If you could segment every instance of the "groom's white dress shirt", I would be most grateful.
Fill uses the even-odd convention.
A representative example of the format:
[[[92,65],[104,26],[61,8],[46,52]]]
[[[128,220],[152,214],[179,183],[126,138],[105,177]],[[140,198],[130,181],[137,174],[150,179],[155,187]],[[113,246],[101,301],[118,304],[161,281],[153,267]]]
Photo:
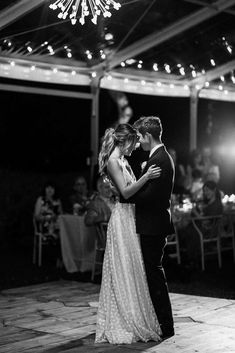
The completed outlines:
[[[162,142],[161,144],[159,144],[153,147],[150,152],[149,157],[149,159],[156,150],[164,145]]]

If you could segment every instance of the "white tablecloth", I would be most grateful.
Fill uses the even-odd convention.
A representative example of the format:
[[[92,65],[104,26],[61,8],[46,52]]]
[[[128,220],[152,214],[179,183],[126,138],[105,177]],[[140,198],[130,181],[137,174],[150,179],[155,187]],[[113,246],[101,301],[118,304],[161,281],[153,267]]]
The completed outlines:
[[[63,262],[67,272],[83,272],[91,270],[94,257],[94,252],[95,240],[96,232],[94,227],[87,227],[84,222],[84,216],[70,215],[59,215],[60,236],[61,242],[61,247]]]

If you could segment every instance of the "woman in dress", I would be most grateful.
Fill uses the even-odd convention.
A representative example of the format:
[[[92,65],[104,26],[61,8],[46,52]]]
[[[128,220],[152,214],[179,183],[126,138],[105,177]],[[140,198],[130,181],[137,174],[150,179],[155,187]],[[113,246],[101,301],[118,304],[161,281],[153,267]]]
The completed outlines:
[[[127,161],[124,156],[129,156],[136,146],[138,139],[137,132],[128,124],[121,124],[114,128],[107,129],[103,138],[101,150],[99,156],[99,169],[100,173],[106,175],[108,180],[119,191],[119,200],[114,207],[108,224],[106,249],[104,257],[101,288],[100,293],[97,317],[97,325],[95,342],[98,343],[108,342],[114,344],[128,344],[139,341],[147,342],[148,340],[161,341],[161,330],[150,297],[138,235],[136,234],[135,221],[135,212],[133,204],[128,203],[128,198],[135,194],[148,180],[160,176],[160,168],[151,166],[145,174],[143,174],[137,182]]]

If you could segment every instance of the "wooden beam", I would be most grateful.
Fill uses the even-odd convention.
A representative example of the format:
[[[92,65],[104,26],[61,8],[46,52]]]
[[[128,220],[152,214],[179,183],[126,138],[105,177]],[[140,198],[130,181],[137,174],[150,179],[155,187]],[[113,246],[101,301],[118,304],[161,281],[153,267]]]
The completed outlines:
[[[180,83],[182,80],[182,76],[173,74],[169,74],[159,71],[160,72],[150,71],[130,68],[126,67],[128,68],[118,68],[114,70],[116,71],[110,71],[109,74],[113,76],[123,78],[123,79],[126,77],[130,79],[134,79],[155,80],[155,81],[160,80],[163,82],[176,83]]]
[[[221,12],[235,4],[235,0],[219,0],[214,3],[214,8],[204,8],[197,11],[190,15],[183,18],[169,26],[159,31],[149,35],[143,38],[124,49],[118,52],[113,52],[107,59],[107,65],[108,69],[111,69],[127,59],[135,57],[140,54],[164,42],[210,18],[217,15]]]
[[[91,83],[92,101],[91,125],[91,151],[90,172],[90,187],[93,187],[93,183],[95,175],[95,167],[97,166],[98,162],[99,137],[99,105],[100,83],[100,77],[97,77],[92,79]]]
[[[213,3],[211,4],[203,2],[205,1],[199,0],[182,0],[182,1],[198,5],[211,8],[215,7],[215,5]],[[235,10],[229,9],[225,9],[223,12],[233,15],[235,15]]]
[[[7,84],[0,83],[0,90],[7,91],[11,91],[21,93],[40,94],[44,95],[65,97],[72,98],[88,99],[92,99],[92,94],[88,93],[71,91],[62,90],[36,87],[25,86],[21,85]]]
[[[203,75],[192,80],[191,79],[190,86],[198,84],[200,85],[204,85],[204,83],[208,81],[209,82],[222,76],[235,69],[235,59],[234,59],[229,62],[215,68],[207,72]]]
[[[45,0],[22,0],[11,6],[10,6],[0,12],[0,29],[2,29],[18,19],[35,8],[39,6],[43,3],[45,3]]]
[[[59,69],[68,71],[71,70],[75,70],[85,74],[89,74],[91,70],[84,63],[80,61],[74,61],[76,60],[70,61],[69,59],[69,62],[70,66],[66,60],[66,59],[51,57],[46,57],[46,58],[41,55],[26,57],[24,55],[20,55],[14,52],[15,53],[4,52],[0,50],[0,63],[9,63],[10,61],[14,61],[18,64],[24,66],[32,66],[34,65],[43,68],[59,68]]]
[[[198,102],[198,95],[199,91],[195,88],[194,87],[191,89],[190,100],[190,145],[189,147],[190,151],[196,149],[197,145],[197,125],[198,118],[197,120]]]

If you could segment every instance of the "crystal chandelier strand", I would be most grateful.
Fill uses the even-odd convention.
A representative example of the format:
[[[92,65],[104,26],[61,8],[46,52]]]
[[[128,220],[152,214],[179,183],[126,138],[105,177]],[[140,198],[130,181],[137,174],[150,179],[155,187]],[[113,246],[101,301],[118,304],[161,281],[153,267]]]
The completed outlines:
[[[110,6],[117,10],[121,7],[121,4],[114,0],[57,0],[48,6],[53,10],[61,9],[59,15],[58,13],[58,18],[62,19],[66,19],[68,15],[73,25],[76,24],[78,17],[80,22],[83,26],[86,17],[91,16],[91,21],[95,24],[97,24],[97,20],[98,16],[103,15],[103,17],[111,17]],[[80,5],[80,15],[78,15],[79,7]]]

